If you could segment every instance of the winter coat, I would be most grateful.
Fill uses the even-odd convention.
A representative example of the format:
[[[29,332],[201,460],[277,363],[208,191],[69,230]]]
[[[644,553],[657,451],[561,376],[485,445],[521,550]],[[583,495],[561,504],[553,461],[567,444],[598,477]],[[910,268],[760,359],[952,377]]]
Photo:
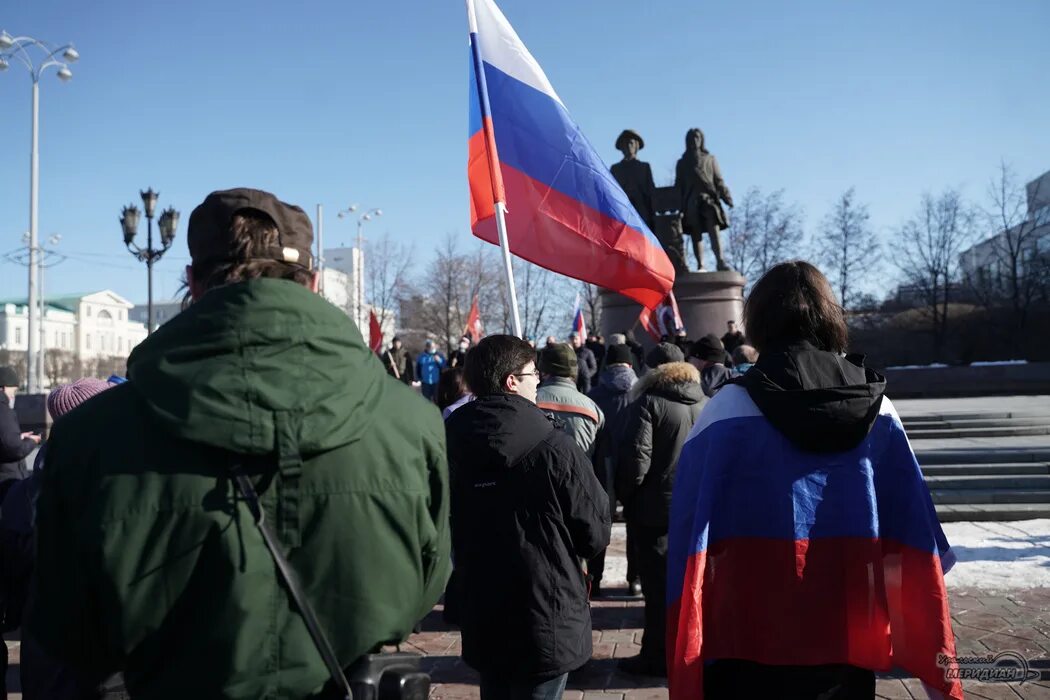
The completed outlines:
[[[391,347],[380,356],[386,369],[387,373],[406,384],[411,384],[415,379],[415,364],[411,356],[404,347],[397,349]]]
[[[589,456],[593,455],[597,437],[605,422],[604,415],[595,402],[579,391],[570,377],[550,377],[540,384],[537,394],[537,405],[540,409],[553,415],[557,420],[557,425],[572,438],[581,449]]]
[[[35,449],[36,443],[32,440],[22,438],[20,424],[15,412],[8,403],[6,395],[0,393],[0,501],[13,482],[25,478],[28,473],[25,458]]]
[[[712,364],[704,368],[701,372],[701,384],[704,395],[711,399],[721,388],[733,378],[733,372],[726,366],[722,364]]]
[[[610,534],[608,502],[583,451],[529,400],[512,394],[477,398],[456,411],[446,422],[452,489],[453,552],[462,592],[461,626],[464,661],[478,671],[523,680],[549,679],[582,666],[592,655],[591,621],[585,579],[579,560],[591,558],[608,545]]]
[[[629,402],[629,392],[637,380],[637,376],[632,368],[623,366],[606,367],[600,375],[598,384],[588,396],[598,405],[605,418],[605,424],[598,436],[592,461],[599,478],[608,493],[613,492],[614,486],[615,464],[622,436],[622,419]]]
[[[597,374],[599,368],[597,360],[593,352],[585,346],[574,348],[577,356],[578,372],[576,382],[577,389],[582,393],[586,394],[591,390],[592,380]]]
[[[132,697],[305,698],[318,691],[330,677],[229,473],[237,465],[254,481],[265,514],[343,666],[382,643],[404,639],[441,595],[449,568],[448,494],[443,424],[436,409],[386,373],[347,315],[304,287],[286,280],[258,279],[213,289],[137,347],[128,360],[129,381],[89,400],[54,424],[37,507],[37,601],[26,624],[42,646],[57,659],[99,678],[121,668]]]
[[[437,385],[439,380],[441,371],[446,365],[446,359],[441,353],[435,352],[436,353],[421,352],[417,358],[416,363],[416,377],[422,384],[431,385]]]
[[[701,388],[699,372],[693,365],[683,362],[671,362],[651,370],[638,381],[631,391],[632,402],[625,410],[617,467],[616,493],[624,506],[625,516],[630,523],[656,528],[667,527],[676,466],[682,447],[706,399]]]

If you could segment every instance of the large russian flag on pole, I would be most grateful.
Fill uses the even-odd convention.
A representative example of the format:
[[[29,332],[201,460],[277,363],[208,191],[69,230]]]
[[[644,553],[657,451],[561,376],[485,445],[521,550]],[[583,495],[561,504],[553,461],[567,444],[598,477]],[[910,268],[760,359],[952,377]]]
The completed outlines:
[[[625,193],[577,126],[541,69],[493,0],[467,0],[471,40],[470,130],[468,170],[471,198],[471,227],[475,236],[498,245],[497,203],[506,202],[506,226],[511,253],[556,272],[611,289],[654,309],[670,291],[674,281],[674,268],[659,242],[634,210]]]
[[[667,654],[671,700],[702,700],[704,663],[715,659],[740,659],[775,665],[847,664],[878,671],[899,667],[923,681],[930,697],[963,698],[954,662],[955,648],[943,575],[954,561],[907,437],[890,400],[886,399],[867,439],[847,453],[813,453],[800,451],[763,416],[743,387],[729,384],[706,405],[683,448],[678,465],[669,526]]]

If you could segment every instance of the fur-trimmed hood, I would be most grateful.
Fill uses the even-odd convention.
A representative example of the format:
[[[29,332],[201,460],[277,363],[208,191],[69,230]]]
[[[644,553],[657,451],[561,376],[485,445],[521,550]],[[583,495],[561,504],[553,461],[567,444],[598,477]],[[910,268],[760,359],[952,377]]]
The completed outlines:
[[[664,397],[682,403],[697,403],[705,399],[700,383],[700,373],[698,369],[688,362],[673,362],[661,365],[651,370],[641,377],[631,390],[631,401],[635,400],[645,394],[651,394]]]

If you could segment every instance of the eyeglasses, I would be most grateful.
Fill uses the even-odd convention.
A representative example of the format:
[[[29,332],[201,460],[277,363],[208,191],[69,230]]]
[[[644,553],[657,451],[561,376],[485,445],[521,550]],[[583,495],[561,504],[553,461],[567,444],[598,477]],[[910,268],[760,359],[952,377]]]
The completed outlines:
[[[520,373],[516,373],[511,376],[522,378],[530,376],[534,377],[539,378],[540,374],[539,370],[535,370],[531,372]]]

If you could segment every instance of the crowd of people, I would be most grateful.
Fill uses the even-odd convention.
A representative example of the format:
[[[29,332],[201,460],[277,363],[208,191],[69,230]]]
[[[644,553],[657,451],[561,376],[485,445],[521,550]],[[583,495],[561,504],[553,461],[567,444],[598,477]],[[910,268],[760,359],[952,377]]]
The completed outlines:
[[[640,655],[619,661],[625,673],[671,678],[671,697],[874,698],[874,672],[896,657],[856,654],[856,640],[885,618],[882,643],[902,624],[927,634],[943,600],[895,609],[882,580],[884,550],[874,545],[851,557],[773,557],[761,566],[800,584],[775,593],[798,619],[822,614],[804,581],[819,579],[832,599],[867,597],[867,617],[849,612],[841,624],[770,630],[733,589],[748,588],[726,522],[751,539],[773,532],[799,481],[807,482],[806,532],[817,538],[848,507],[889,523],[894,512],[933,513],[922,478],[891,490],[879,484],[880,471],[915,463],[879,376],[847,351],[847,329],[826,278],[807,262],[782,263],[757,282],[744,308],[751,343],[731,319],[723,336],[668,336],[646,353],[630,332],[548,339],[544,348],[510,335],[464,338],[447,359],[432,339],[415,359],[398,338],[376,358],[346,315],[317,295],[310,223],[303,210],[255,189],[212,192],[192,213],[189,224],[188,308],[136,348],[128,362],[128,381],[118,386],[87,379],[54,389],[47,402],[54,427],[31,472],[21,462],[41,441],[14,421],[12,372],[0,370],[8,401],[0,402],[0,619],[6,631],[21,625],[23,698],[97,697],[111,691],[115,673],[129,697],[317,698],[338,696],[342,667],[408,635],[444,593],[446,613],[462,630],[462,659],[479,672],[482,700],[560,699],[570,674],[593,656],[590,600],[614,594],[644,598],[645,620]],[[604,565],[614,519],[627,523],[627,580],[610,582]],[[808,656],[743,643],[773,635],[822,651]],[[925,534],[948,568],[948,548],[934,514]],[[926,652],[951,651],[951,641],[919,634]],[[854,463],[866,470],[835,479],[833,466]],[[745,429],[727,427],[735,411],[751,420]],[[774,477],[786,459],[794,466],[790,479]],[[710,642],[709,617],[726,637]],[[768,500],[748,505],[752,491]]]

